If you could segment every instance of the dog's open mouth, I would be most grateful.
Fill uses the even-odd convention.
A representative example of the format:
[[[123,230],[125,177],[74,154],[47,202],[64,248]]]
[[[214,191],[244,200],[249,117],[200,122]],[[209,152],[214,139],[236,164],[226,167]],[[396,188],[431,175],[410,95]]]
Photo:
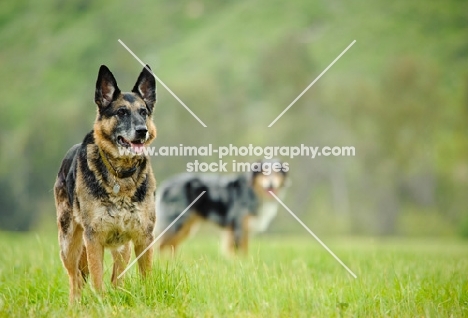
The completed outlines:
[[[143,153],[144,145],[144,139],[137,139],[132,141],[128,140],[121,136],[118,136],[117,141],[120,146],[129,149],[131,149],[135,154],[139,154]]]
[[[271,192],[276,195],[277,195],[277,190],[279,189],[272,187],[268,187],[264,188],[266,192],[266,193],[268,196],[272,196],[273,195],[269,192]]]

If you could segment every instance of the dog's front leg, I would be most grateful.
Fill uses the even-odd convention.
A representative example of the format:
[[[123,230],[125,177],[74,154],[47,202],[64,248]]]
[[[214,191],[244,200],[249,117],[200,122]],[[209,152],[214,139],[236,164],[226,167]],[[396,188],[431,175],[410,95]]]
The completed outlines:
[[[232,236],[230,242],[232,245],[232,250],[237,254],[242,254],[246,255],[248,251],[249,228],[248,230],[249,215],[248,210],[239,204],[233,206],[232,210],[228,213],[233,217],[231,230]]]
[[[111,281],[114,286],[118,286],[122,279],[118,279],[118,277],[125,269],[128,263],[131,256],[131,252],[130,243],[126,243],[117,249],[112,250],[112,254],[114,262],[112,275],[111,280]]]
[[[94,289],[99,292],[102,291],[103,271],[103,265],[104,247],[97,239],[94,235],[85,235],[85,243],[87,255],[88,267],[90,274]]]
[[[139,241],[134,242],[134,246],[135,254],[137,257],[147,249],[147,250],[138,260],[139,271],[144,278],[152,268],[153,247],[148,248],[153,240],[153,235],[149,235]]]
[[[244,214],[234,222],[233,236],[235,251],[244,255],[247,255],[248,251],[249,229],[248,230],[249,214]]]
[[[233,235],[234,233],[234,243],[235,251],[244,255],[246,255],[248,251],[248,233],[243,230],[242,228],[237,228],[239,229],[234,230]]]

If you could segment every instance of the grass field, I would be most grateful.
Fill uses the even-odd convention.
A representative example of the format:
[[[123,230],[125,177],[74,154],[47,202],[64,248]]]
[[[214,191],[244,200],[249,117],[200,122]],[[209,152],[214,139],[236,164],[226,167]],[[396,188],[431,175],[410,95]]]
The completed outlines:
[[[415,240],[333,239],[325,240],[329,246],[359,276],[355,280],[309,236],[298,237],[265,236],[254,238],[249,258],[237,260],[225,260],[218,251],[218,240],[210,237],[198,237],[184,245],[176,259],[172,261],[156,259],[152,277],[141,282],[133,268],[121,288],[116,290],[109,287],[110,259],[106,254],[106,291],[102,297],[96,296],[88,286],[85,290],[81,303],[68,307],[68,281],[58,256],[58,248],[54,233],[22,234],[0,233],[0,317],[7,317],[139,317],[347,317],[468,317],[468,243],[459,241]]]

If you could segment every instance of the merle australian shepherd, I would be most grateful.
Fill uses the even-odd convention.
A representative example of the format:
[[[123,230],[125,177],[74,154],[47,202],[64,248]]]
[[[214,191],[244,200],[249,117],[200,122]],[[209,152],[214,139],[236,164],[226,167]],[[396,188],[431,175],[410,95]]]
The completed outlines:
[[[155,236],[162,234],[158,242],[161,250],[168,249],[175,250],[181,242],[197,229],[200,221],[207,221],[215,224],[222,228],[224,236],[223,251],[228,254],[233,254],[239,251],[243,253],[247,252],[249,236],[251,232],[261,232],[265,231],[277,213],[278,203],[270,193],[270,191],[281,197],[284,191],[288,166],[276,160],[260,161],[256,171],[241,174],[225,175],[211,173],[205,174],[184,173],[175,176],[162,183],[158,190],[156,201],[157,222]],[[205,192],[180,218],[174,225],[166,229],[204,190]],[[282,168],[275,171],[271,170],[272,163]]]

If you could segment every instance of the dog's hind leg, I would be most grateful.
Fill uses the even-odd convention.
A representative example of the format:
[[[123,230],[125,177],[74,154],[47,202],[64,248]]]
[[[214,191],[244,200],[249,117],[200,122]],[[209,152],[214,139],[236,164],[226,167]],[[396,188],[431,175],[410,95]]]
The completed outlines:
[[[171,256],[174,257],[179,245],[184,241],[187,236],[189,236],[189,232],[185,231],[178,231],[173,233],[167,234],[167,233],[161,238],[161,242],[160,242],[159,247],[161,254],[165,250],[169,251]]]
[[[179,220],[180,223],[173,224],[173,228],[171,228],[161,237],[159,245],[161,251],[165,248],[171,249],[174,255],[178,246],[185,240],[196,232],[198,228],[199,223],[201,219],[197,214],[191,214],[186,217]]]
[[[122,280],[123,279],[118,279],[118,277],[125,269],[130,259],[131,253],[130,243],[126,243],[118,248],[111,251],[114,262],[112,275],[111,280],[112,283],[115,287],[119,285]]]
[[[174,239],[173,241],[175,233],[165,233],[160,239],[159,246],[159,250],[161,254],[165,252],[163,251],[167,251],[170,252],[174,257],[177,247],[177,243],[175,243]]]

